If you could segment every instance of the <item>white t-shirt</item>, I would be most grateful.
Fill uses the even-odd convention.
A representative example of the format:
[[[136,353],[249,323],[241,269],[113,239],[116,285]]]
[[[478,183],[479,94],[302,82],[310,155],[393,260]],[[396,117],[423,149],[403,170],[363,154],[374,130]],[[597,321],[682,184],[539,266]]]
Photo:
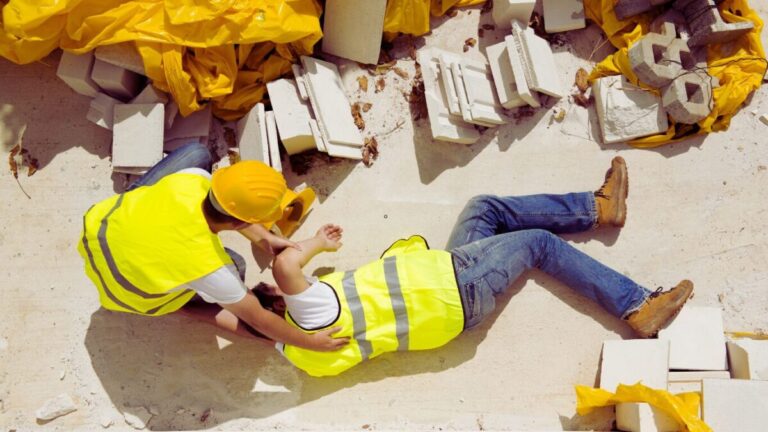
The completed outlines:
[[[340,313],[340,302],[335,292],[328,284],[324,283],[313,277],[314,278],[306,278],[310,286],[304,291],[296,295],[283,295],[287,310],[294,322],[301,328],[305,330],[316,330],[324,328],[337,320]],[[275,347],[282,355],[284,348],[284,343],[277,342]]]

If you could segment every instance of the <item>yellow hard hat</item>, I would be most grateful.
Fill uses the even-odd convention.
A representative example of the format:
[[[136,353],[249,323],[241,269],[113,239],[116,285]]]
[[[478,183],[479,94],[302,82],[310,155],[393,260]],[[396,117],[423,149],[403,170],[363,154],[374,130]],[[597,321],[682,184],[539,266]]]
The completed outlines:
[[[281,201],[287,190],[286,181],[282,175],[264,163],[257,161],[242,161],[233,165],[216,170],[212,175],[210,199],[213,205],[218,211],[249,223],[267,223],[279,220],[282,216]]]

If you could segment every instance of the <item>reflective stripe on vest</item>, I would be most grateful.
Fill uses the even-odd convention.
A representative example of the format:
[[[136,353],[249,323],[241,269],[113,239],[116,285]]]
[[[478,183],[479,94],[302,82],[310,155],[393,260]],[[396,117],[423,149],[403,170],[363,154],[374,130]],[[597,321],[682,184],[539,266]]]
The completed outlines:
[[[385,352],[430,349],[446,344],[463,330],[463,312],[453,269],[451,256],[449,252],[427,250],[424,241],[411,238],[411,243],[423,242],[423,246],[407,244],[393,253],[386,254],[383,258],[352,271],[335,273],[319,278],[336,291],[341,309],[337,321],[325,327],[340,326],[342,330],[334,336],[341,337],[350,337],[350,343],[339,351],[329,352],[316,352],[288,345],[284,346],[284,355],[295,365],[313,376],[336,375],[363,361],[377,356]],[[285,314],[291,324],[296,325],[290,318],[290,314]]]
[[[194,174],[171,174],[155,184],[109,198],[91,207],[85,215],[83,235],[78,248],[85,261],[86,272],[99,290],[101,304],[108,309],[146,315],[160,315],[176,311],[194,296],[194,291],[177,287],[210,273],[231,262],[218,237],[209,230],[201,208],[210,184],[207,178]]]

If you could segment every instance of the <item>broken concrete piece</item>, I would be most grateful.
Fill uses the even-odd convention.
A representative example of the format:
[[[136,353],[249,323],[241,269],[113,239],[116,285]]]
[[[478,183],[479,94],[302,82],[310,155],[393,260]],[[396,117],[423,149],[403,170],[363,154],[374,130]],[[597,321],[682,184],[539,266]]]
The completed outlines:
[[[205,108],[195,112],[186,117],[179,114],[175,117],[171,127],[166,129],[164,138],[167,142],[178,138],[199,137],[205,137],[206,142],[210,132],[212,117],[210,105]]]
[[[532,14],[535,4],[535,0],[493,0],[492,18],[497,28],[505,29],[510,27],[511,20],[519,20],[524,23],[528,23]]]
[[[495,90],[489,66],[483,62],[478,62],[464,59],[459,63],[452,63],[451,68],[455,84],[458,91],[460,105],[464,121],[490,127],[508,122],[508,119],[502,108]]]
[[[600,380],[600,388],[614,392],[619,384],[631,385],[639,382],[648,387],[658,389],[667,389],[667,381],[669,350],[669,343],[664,341],[645,339],[643,340],[619,340],[605,341],[603,345]],[[645,403],[622,403],[616,405],[616,420],[618,429],[626,431],[647,431],[651,430],[668,431],[677,431],[679,427],[676,422],[662,411],[656,409]]]
[[[768,381],[743,380],[703,379],[702,418],[713,431],[722,432],[763,432],[768,422]]]
[[[535,108],[540,107],[539,95],[530,88],[527,80],[526,73],[528,66],[525,60],[519,50],[519,45],[515,36],[509,35],[505,37],[505,43],[507,47],[507,53],[509,57],[512,70],[514,75],[518,93],[523,100],[529,105]]]
[[[681,52],[686,52],[690,55],[687,45],[681,40],[675,38],[676,32],[672,24],[666,23],[663,34],[655,33],[649,33],[630,47],[628,54],[630,65],[640,81],[651,86],[659,88],[667,85],[680,74],[683,68],[681,57]]]
[[[126,412],[123,413],[124,419],[127,424],[135,429],[140,430],[145,429],[153,416],[146,408],[142,407],[132,407],[131,410],[135,412],[132,413]]]
[[[438,55],[440,69],[440,73],[443,78],[441,82],[448,101],[448,108],[451,114],[459,116],[462,116],[462,112],[455,78],[451,66],[455,63],[461,62],[462,57],[457,54],[436,49],[432,50],[440,55]]]
[[[665,328],[659,332],[658,339],[670,341],[670,369],[721,371],[727,369],[726,349],[721,309],[717,307],[708,307],[685,305],[676,318]]]
[[[327,0],[325,4],[322,45],[323,51],[334,55],[367,64],[376,64],[380,54],[385,12],[387,4],[387,0],[369,0],[365,1],[353,0]]]
[[[97,96],[100,91],[98,86],[91,76],[94,60],[93,52],[88,52],[81,55],[77,55],[63,50],[57,70],[57,76],[61,79],[76,92],[82,95],[93,97]]]
[[[510,109],[526,105],[526,103],[520,96],[518,92],[514,74],[505,41],[500,43],[486,47],[486,52],[489,64],[491,69],[494,85],[500,102],[503,107]]]
[[[595,100],[595,106],[604,143],[609,144],[628,141],[633,139],[665,132],[669,126],[666,114],[661,105],[661,98],[651,92],[631,84],[621,75],[599,78],[594,81],[592,87]]]
[[[522,59],[527,83],[532,89],[559,99],[565,95],[565,91],[558,75],[558,71],[550,45],[546,40],[536,35],[532,28],[524,28],[518,21],[512,21],[512,35],[515,42],[514,46]]]
[[[119,172],[134,173],[151,167],[161,160],[163,156],[164,104],[121,104],[114,107],[114,119],[112,157],[113,170]]]
[[[304,68],[304,78],[307,84],[308,94],[321,132],[326,138],[326,143],[360,147],[364,144],[362,136],[354,121],[351,111],[351,106],[345,92],[338,69],[334,64],[303,55],[301,61]]]
[[[266,112],[267,140],[269,151],[269,156],[270,166],[278,172],[282,172],[282,166],[281,155],[279,147],[277,127],[276,124],[275,115],[273,111]]]
[[[760,121],[764,123],[766,125],[768,125],[768,114],[764,114],[759,117]]]
[[[141,75],[146,76],[143,60],[136,47],[134,42],[126,42],[115,44],[98,46],[94,51],[95,57],[100,60]]]
[[[418,62],[421,67],[425,91],[425,97],[433,139],[468,144],[475,143],[481,134],[472,126],[463,122],[461,118],[450,113],[446,93],[441,81],[445,77],[441,77],[439,59],[439,53],[430,49],[420,49],[417,55]]]
[[[114,115],[114,106],[122,103],[122,102],[103,93],[98,93],[91,102],[86,117],[88,120],[106,129],[111,130],[113,129]]]
[[[584,5],[582,0],[543,0],[543,9],[545,29],[547,33],[554,33],[580,29],[586,26]]]
[[[127,101],[138,95],[143,88],[146,79],[140,75],[123,68],[96,59],[92,70],[91,77],[96,84],[104,90],[108,94],[120,100]]]
[[[732,377],[736,379],[768,380],[768,340],[757,340],[743,339],[727,343],[727,348]]]
[[[38,409],[35,413],[36,419],[43,421],[49,421],[76,411],[77,407],[71,397],[67,393],[63,393],[45,402],[43,406]]]
[[[157,89],[149,82],[144,89],[133,99],[129,103],[136,104],[146,104],[159,103],[166,104],[169,100],[167,94]]]
[[[270,166],[269,148],[267,132],[265,107],[262,103],[257,103],[255,107],[251,109],[248,114],[238,121],[236,134],[240,157],[241,160],[254,160],[263,162]]]
[[[689,26],[693,33],[688,41],[688,45],[693,47],[711,44],[719,44],[729,42],[749,32],[754,28],[754,24],[748,20],[732,23],[728,23],[724,22],[714,0],[676,0],[674,4],[674,8],[682,12],[686,18]]]
[[[690,72],[676,78],[667,86],[662,91],[662,99],[663,105],[670,117],[678,123],[694,124],[704,119],[710,114],[713,103],[712,98],[712,90],[711,77],[704,72]]]
[[[310,126],[312,115],[308,103],[301,98],[296,82],[289,79],[280,79],[267,83],[267,88],[275,117],[279,134],[287,153],[291,155],[316,148],[316,144]]]

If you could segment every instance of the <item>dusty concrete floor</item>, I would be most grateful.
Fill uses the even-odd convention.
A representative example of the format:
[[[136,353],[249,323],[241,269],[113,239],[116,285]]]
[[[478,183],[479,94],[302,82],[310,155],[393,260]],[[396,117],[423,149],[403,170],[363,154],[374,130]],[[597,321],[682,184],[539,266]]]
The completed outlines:
[[[6,169],[0,169],[2,285],[0,291],[0,424],[5,429],[37,429],[34,411],[48,399],[64,391],[76,399],[79,411],[41,426],[42,430],[101,429],[100,422],[113,419],[112,429],[130,430],[122,415],[146,408],[155,411],[149,429],[322,429],[326,430],[399,429],[483,429],[545,430],[610,428],[612,417],[607,410],[585,417],[575,416],[573,384],[595,384],[602,340],[631,337],[628,327],[542,273],[531,272],[513,286],[492,319],[437,351],[382,356],[333,379],[311,379],[289,365],[277,352],[177,316],[150,319],[100,311],[95,290],[84,274],[75,246],[81,231],[81,216],[90,205],[122,189],[124,178],[110,174],[110,133],[85,120],[89,100],[74,93],[55,77],[56,54],[42,62],[21,67],[0,59],[0,138],[5,156],[25,126],[24,144],[40,163],[40,172],[19,180],[31,198],[27,198]],[[442,246],[464,201],[478,193],[513,194],[591,190],[598,186],[611,158],[619,153],[629,162],[631,185],[628,220],[624,230],[603,230],[569,237],[575,246],[649,287],[669,286],[685,276],[697,283],[694,304],[722,306],[727,330],[768,330],[768,225],[766,128],[751,111],[768,112],[768,93],[762,87],[733,121],[729,131],[654,150],[637,150],[624,145],[605,146],[577,137],[589,128],[576,120],[587,113],[563,100],[556,105],[570,111],[564,125],[552,121],[552,111],[541,109],[518,123],[486,131],[479,143],[469,147],[431,141],[427,120],[412,122],[409,106],[401,94],[411,83],[389,72],[383,93],[359,93],[353,80],[360,72],[348,64],[345,75],[352,99],[372,102],[365,134],[377,136],[382,155],[370,169],[352,162],[318,163],[306,175],[286,174],[292,186],[304,181],[317,190],[320,198],[296,238],[308,235],[325,221],[344,225],[346,244],[337,254],[320,256],[312,268],[348,269],[377,257],[393,240],[416,232],[424,235],[433,246]],[[595,27],[567,34],[567,44],[555,50],[563,82],[571,82],[577,67],[586,65],[600,34]],[[480,10],[470,9],[449,20],[439,20],[425,44],[460,51],[465,39],[476,34]],[[503,38],[503,33],[489,31],[467,55],[478,56],[485,46]],[[248,282],[272,279],[251,261]],[[249,249],[244,241],[227,235],[225,242],[246,255]],[[406,57],[398,64],[413,77],[413,62]],[[765,18],[768,0],[753,2]],[[602,59],[610,50],[604,46],[593,58]]]

